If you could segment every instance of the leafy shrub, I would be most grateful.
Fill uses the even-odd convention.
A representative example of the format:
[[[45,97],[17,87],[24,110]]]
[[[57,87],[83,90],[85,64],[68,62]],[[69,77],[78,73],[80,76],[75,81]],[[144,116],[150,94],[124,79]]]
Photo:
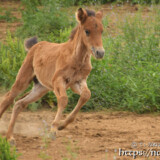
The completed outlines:
[[[110,2],[110,0],[71,0],[65,1],[67,0],[62,0],[58,2],[60,3],[60,4],[65,7],[65,6],[78,5],[82,5],[86,4],[89,5],[100,4],[104,4],[108,2]]]
[[[158,4],[159,2],[159,0],[131,0],[131,3],[136,4]],[[126,2],[124,0],[122,1]]]
[[[11,148],[9,143],[8,143],[6,139],[5,139],[0,136],[0,160],[17,160],[18,154],[16,152],[15,148]]]
[[[58,37],[59,36],[59,32],[62,28],[62,30],[70,25],[72,25],[71,24],[68,17],[69,17],[66,11],[60,7],[59,2],[58,4],[56,0],[44,0],[40,1],[36,0],[35,1],[29,0],[22,0],[22,4],[24,5],[25,9],[20,11],[22,12],[22,21],[23,25],[19,28],[18,27],[17,34],[18,36],[24,38],[32,36],[36,36],[35,35],[44,40],[46,36],[52,33]]]
[[[155,16],[148,17],[148,19],[144,20],[140,13],[134,15],[130,15],[120,24],[119,29],[121,29],[120,33],[115,37],[108,34],[108,36],[104,38],[104,46],[107,52],[105,57],[103,61],[97,62],[93,61],[93,69],[90,76],[88,80],[90,88],[92,92],[92,97],[88,104],[89,106],[93,106],[93,108],[97,108],[101,106],[108,108],[114,108],[120,110],[128,110],[136,112],[141,113],[148,111],[159,111],[160,101],[160,74],[159,70],[160,66],[160,45],[159,41],[160,37],[159,30],[160,32],[160,13],[157,8]]]
[[[51,33],[46,37],[45,38],[47,41],[60,43],[65,42],[69,39],[69,36],[73,28],[74,27],[69,26],[69,27],[62,30],[61,28],[59,31],[59,36],[57,36],[53,33]]]
[[[59,0],[59,3],[63,6],[79,5],[85,5],[83,4],[92,5],[99,4],[114,3],[112,2],[117,3],[122,3],[129,2],[133,4],[158,4],[159,2],[159,0],[67,0],[69,1],[63,0]]]
[[[23,42],[20,41],[16,38],[12,39],[10,32],[8,32],[8,35],[6,40],[7,44],[7,46],[1,43],[0,46],[0,84],[1,86],[5,86],[7,88],[11,86],[15,80],[15,78],[19,69],[20,68],[26,54],[24,49]]]

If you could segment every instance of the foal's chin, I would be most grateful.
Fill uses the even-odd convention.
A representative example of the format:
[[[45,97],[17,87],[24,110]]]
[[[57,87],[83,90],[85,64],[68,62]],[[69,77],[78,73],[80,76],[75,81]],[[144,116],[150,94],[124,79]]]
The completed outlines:
[[[102,60],[104,56],[100,57],[93,56],[98,60]]]

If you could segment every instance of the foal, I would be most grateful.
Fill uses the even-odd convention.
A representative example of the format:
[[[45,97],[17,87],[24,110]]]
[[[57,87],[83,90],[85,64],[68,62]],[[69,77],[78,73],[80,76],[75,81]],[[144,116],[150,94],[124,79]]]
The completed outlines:
[[[7,139],[14,143],[13,130],[17,116],[29,104],[39,99],[49,91],[53,91],[57,98],[58,104],[58,110],[54,120],[51,126],[51,136],[55,136],[56,132],[63,129],[70,123],[74,120],[76,115],[83,105],[90,99],[91,93],[87,86],[87,78],[92,68],[91,63],[91,54],[98,59],[103,58],[105,52],[102,43],[102,34],[103,30],[102,19],[102,12],[96,12],[79,8],[76,14],[76,18],[78,22],[77,26],[72,32],[70,38],[67,42],[59,44],[44,41],[38,42],[35,37],[27,40],[25,44],[26,49],[28,49],[28,53],[17,75],[16,80],[11,89],[5,96],[0,106],[0,118],[4,112],[13,102],[16,96],[17,96],[26,89],[33,79],[35,83],[33,88],[30,93],[19,100],[14,104],[13,111],[10,122],[7,134]],[[74,109],[64,121],[61,121],[62,113],[68,102],[68,98],[66,92],[69,87],[73,90],[72,91],[80,95],[80,97],[76,106]]]

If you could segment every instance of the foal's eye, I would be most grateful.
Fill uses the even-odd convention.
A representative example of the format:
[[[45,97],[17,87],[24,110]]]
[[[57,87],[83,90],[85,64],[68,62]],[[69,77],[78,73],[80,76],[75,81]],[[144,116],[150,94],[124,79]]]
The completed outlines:
[[[85,30],[86,35],[89,36],[90,32],[89,30]]]

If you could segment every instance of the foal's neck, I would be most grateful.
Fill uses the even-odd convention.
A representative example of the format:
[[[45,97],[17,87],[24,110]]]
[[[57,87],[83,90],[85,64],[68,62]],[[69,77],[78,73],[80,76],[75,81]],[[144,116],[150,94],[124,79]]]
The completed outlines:
[[[81,30],[80,27],[77,29],[77,32],[73,40],[73,49],[74,47],[73,51],[74,49],[73,53],[73,57],[76,62],[79,62],[83,64],[84,63],[89,59],[90,61],[90,55],[89,51],[87,47],[84,43],[82,36]]]

